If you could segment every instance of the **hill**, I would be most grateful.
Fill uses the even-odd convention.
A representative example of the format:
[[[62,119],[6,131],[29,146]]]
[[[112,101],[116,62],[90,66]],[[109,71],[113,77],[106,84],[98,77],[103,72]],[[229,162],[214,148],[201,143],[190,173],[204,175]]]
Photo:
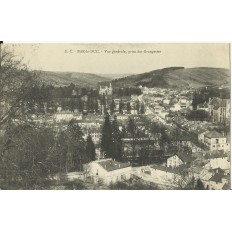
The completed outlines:
[[[197,88],[207,86],[215,86],[230,83],[230,70],[226,69],[218,68],[213,68],[203,67],[195,68],[173,67],[169,67],[171,68],[166,68],[140,74],[124,77],[125,78],[116,79],[112,82],[114,87],[137,86],[155,87],[168,88],[183,88],[192,87]]]
[[[109,81],[112,79],[110,78],[101,76],[89,73],[71,72],[61,72],[41,71],[36,71],[41,74],[40,75],[41,79],[47,83],[52,84],[55,86],[66,86],[71,84],[69,83],[72,83],[81,87],[96,87],[99,82],[105,81]]]

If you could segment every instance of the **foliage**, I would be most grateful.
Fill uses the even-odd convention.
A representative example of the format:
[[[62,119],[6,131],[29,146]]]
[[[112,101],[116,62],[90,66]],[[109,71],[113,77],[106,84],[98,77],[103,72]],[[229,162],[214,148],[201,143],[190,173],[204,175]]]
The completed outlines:
[[[109,115],[107,114],[106,114],[103,126],[102,127],[102,132],[101,145],[101,149],[107,157],[111,158],[112,157],[113,149],[112,129],[112,127]]]
[[[89,135],[88,135],[86,143],[86,153],[88,162],[93,161],[96,159],[95,145],[94,144],[92,140],[92,137]]]
[[[8,126],[3,139],[0,154],[1,152],[0,169],[0,179],[4,182],[8,184],[14,186],[16,182],[19,188],[25,189],[32,188],[36,186],[42,185],[47,178],[57,172],[57,166],[54,160],[56,154],[55,149],[55,143],[53,131],[49,128],[44,127],[42,128],[33,128],[32,126],[24,125],[14,125],[12,124]]]
[[[113,145],[112,158],[118,161],[121,161],[122,157],[122,134],[120,130],[119,129],[118,123],[117,121],[117,117],[115,116],[113,121],[112,124],[112,139]]]
[[[111,182],[109,186],[110,189],[113,190],[158,190],[158,187],[155,185],[154,185],[140,181],[135,181],[131,179],[131,180],[123,182],[117,181],[119,182],[113,183]]]
[[[68,190],[85,190],[86,188],[84,182],[81,180],[76,180],[74,181],[68,181],[64,183],[65,189]]]
[[[83,138],[83,134],[81,129],[76,120],[73,119],[69,122],[67,130],[68,140],[68,150],[71,156],[71,169],[76,170],[82,170],[82,164],[86,162],[87,160],[86,154],[85,151],[85,142]]]
[[[122,101],[122,99],[119,103],[119,113],[122,114],[123,114],[123,109],[124,105]]]
[[[203,183],[199,178],[196,183],[195,190],[206,190],[206,188],[205,188]]]
[[[187,119],[191,121],[205,121],[207,120],[208,122],[209,118],[209,113],[203,110],[193,110],[189,112],[186,116]]]
[[[48,93],[47,88],[39,82],[38,75],[37,73],[29,71],[28,67],[24,64],[22,58],[17,58],[15,55],[13,50],[5,46],[1,49],[0,64],[0,102],[1,106],[0,113],[0,125],[3,125],[8,122],[13,120],[26,121],[34,114],[44,113],[46,109],[46,105],[49,101],[50,97]]]
[[[113,99],[110,105],[110,109],[111,115],[114,113],[115,107],[115,103]]]

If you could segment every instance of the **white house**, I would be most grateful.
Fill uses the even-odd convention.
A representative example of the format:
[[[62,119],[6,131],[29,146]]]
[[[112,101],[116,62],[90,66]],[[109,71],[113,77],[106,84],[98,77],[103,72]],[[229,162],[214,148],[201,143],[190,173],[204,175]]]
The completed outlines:
[[[83,132],[83,138],[86,139],[87,139],[87,138],[89,134],[92,138],[92,141],[96,144],[98,144],[100,141],[101,135],[101,131],[99,129],[95,128],[91,128],[89,129],[84,129]]]
[[[167,104],[167,106],[170,102],[170,99],[163,99],[163,104]]]
[[[204,136],[204,144],[209,147],[209,150],[212,151],[221,150],[226,151],[224,152],[230,151],[230,144],[231,143],[227,142],[226,137],[216,131],[210,131],[212,132],[205,133]]]
[[[220,168],[224,170],[226,170],[230,168],[230,163],[228,159],[228,155],[224,154],[212,154],[208,156],[207,159],[209,162],[206,164],[205,164],[204,168],[209,169],[213,169]]]
[[[179,103],[175,103],[174,105],[171,105],[170,110],[174,112],[178,111],[182,108],[181,107]]]
[[[123,163],[115,161],[111,159],[100,159],[102,160],[93,161],[86,165],[85,164],[85,169],[88,177],[89,176],[94,180],[92,181],[97,182],[101,180],[106,184],[114,183],[118,181],[122,181],[130,179],[132,171],[132,168],[129,163]]]
[[[69,120],[73,119],[73,114],[70,112],[59,112],[60,113],[56,113],[54,116],[55,121],[57,122],[66,121],[71,121]]]
[[[177,154],[172,156],[167,159],[167,167],[171,167],[174,168],[184,164],[186,165],[192,162],[195,158],[190,155],[184,154]]]

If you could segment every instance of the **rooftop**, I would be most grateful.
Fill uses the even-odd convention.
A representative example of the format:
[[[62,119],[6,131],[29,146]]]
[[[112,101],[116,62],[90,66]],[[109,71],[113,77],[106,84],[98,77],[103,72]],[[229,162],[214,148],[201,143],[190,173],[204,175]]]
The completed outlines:
[[[164,166],[154,164],[154,165],[151,166],[152,169],[154,169],[167,172],[178,174],[178,171],[172,168]]]
[[[97,162],[100,165],[106,170],[109,172],[109,171],[113,171],[118,169],[122,169],[125,168],[130,167],[130,164],[128,163],[124,163],[115,161],[111,159],[104,159],[106,160],[101,160]]]
[[[210,159],[220,158],[224,158],[228,157],[228,155],[223,153],[217,152],[219,153],[214,152],[216,153],[213,153],[205,155],[205,158]]]
[[[197,158],[191,156],[187,154],[181,153],[183,154],[177,154],[177,155],[182,161],[187,163],[191,162]]]
[[[210,138],[222,138],[226,137],[224,136],[220,133],[214,130],[215,131],[211,131],[205,134],[205,137]]]
[[[213,181],[218,183],[219,182],[221,182],[223,175],[224,174],[218,173],[217,173],[208,180]]]

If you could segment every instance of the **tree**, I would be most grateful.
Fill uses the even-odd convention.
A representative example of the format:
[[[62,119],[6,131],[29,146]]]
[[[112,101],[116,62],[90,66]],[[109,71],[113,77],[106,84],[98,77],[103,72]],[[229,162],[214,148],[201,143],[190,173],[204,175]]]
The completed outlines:
[[[13,50],[6,46],[2,48],[0,43],[0,127],[5,129],[5,134],[1,137],[0,146],[0,180],[6,183],[16,184],[20,188],[31,188],[35,185],[42,184],[42,182],[47,180],[49,175],[53,173],[57,168],[53,161],[55,156],[55,144],[53,131],[47,125],[39,126],[33,124],[32,115],[44,115],[47,111],[51,98],[50,92],[48,87],[39,81],[39,72],[30,71],[28,67],[23,63],[23,59],[16,57]]]
[[[166,129],[163,127],[161,127],[160,131],[161,129],[161,131],[160,146],[164,148],[164,147],[166,144],[170,144],[171,141],[169,135],[167,133]]]
[[[205,121],[207,120],[208,122],[209,118],[209,113],[203,110],[192,110],[194,111],[190,111],[186,116],[187,119],[193,121]]]
[[[31,72],[28,67],[24,64],[22,58],[18,59],[16,57],[13,50],[6,46],[4,46],[3,49],[1,47],[0,60],[0,107],[1,105],[0,114],[0,126],[12,120],[27,121],[35,111],[39,111],[42,107],[38,107],[43,103],[41,102],[46,102],[46,98],[41,98],[40,92],[35,90],[39,90],[40,83],[38,77],[38,72]]]
[[[55,146],[54,133],[52,129],[44,127],[39,128],[35,128],[29,125],[17,125],[11,124],[6,128],[6,132],[4,136],[4,141],[5,145],[1,146],[0,155],[1,153],[0,162],[0,177],[1,181],[0,186],[5,185],[5,188],[17,188],[28,189],[41,188],[44,183],[48,178],[51,175],[57,172],[58,168],[55,162]]]
[[[57,145],[58,161],[59,171],[61,172],[63,171],[68,172],[68,143],[67,145],[68,138],[67,134],[63,131],[62,131],[58,134],[57,141]]]
[[[136,108],[138,115],[140,111],[140,103],[137,99],[136,104]]]
[[[112,158],[112,147],[113,143],[112,136],[112,128],[110,118],[108,114],[106,114],[104,122],[102,128],[102,133],[101,144],[101,148],[102,152],[107,156],[105,157]]]
[[[68,125],[67,132],[69,139],[68,143],[69,151],[70,155],[71,153],[71,166],[75,171],[75,169],[82,170],[82,165],[86,160],[85,147],[85,143],[83,138],[83,134],[81,129],[76,120],[72,119],[69,123]]]
[[[113,153],[112,158],[113,158],[118,161],[121,161],[122,157],[122,135],[119,129],[118,123],[117,121],[117,117],[115,116],[113,121],[112,124],[112,135],[113,149]]]
[[[78,102],[78,106],[79,112],[81,112],[82,114],[83,110],[83,103],[81,97]]]
[[[181,166],[175,169],[175,173],[173,179],[173,183],[179,188],[177,189],[186,190],[193,190],[195,189],[196,181],[193,174],[189,171],[188,167],[184,166]]]
[[[123,114],[123,109],[124,105],[122,101],[122,99],[119,103],[119,113],[122,114]]]
[[[115,103],[113,99],[110,106],[110,111],[112,116],[113,115],[115,108]]]
[[[195,188],[195,190],[205,190],[205,188],[203,182],[199,179],[198,178]]]
[[[92,136],[91,138],[90,133],[87,138],[86,145],[86,153],[88,161],[88,162],[93,161],[95,161],[96,157],[95,146],[92,140]]]
[[[95,101],[94,107],[95,113],[99,113],[98,101]]]
[[[130,102],[127,102],[127,112],[130,113],[131,111],[131,107]]]
[[[89,112],[93,112],[95,110],[94,107],[94,101],[92,97],[88,97],[87,103],[87,107]]]
[[[138,129],[135,121],[134,118],[130,118],[128,123],[127,132],[128,132],[131,143],[132,151],[132,159],[133,161],[136,155],[135,150],[136,152],[136,148],[139,138],[139,131]]]
[[[145,106],[143,102],[141,105],[140,113],[142,114],[145,114]]]

